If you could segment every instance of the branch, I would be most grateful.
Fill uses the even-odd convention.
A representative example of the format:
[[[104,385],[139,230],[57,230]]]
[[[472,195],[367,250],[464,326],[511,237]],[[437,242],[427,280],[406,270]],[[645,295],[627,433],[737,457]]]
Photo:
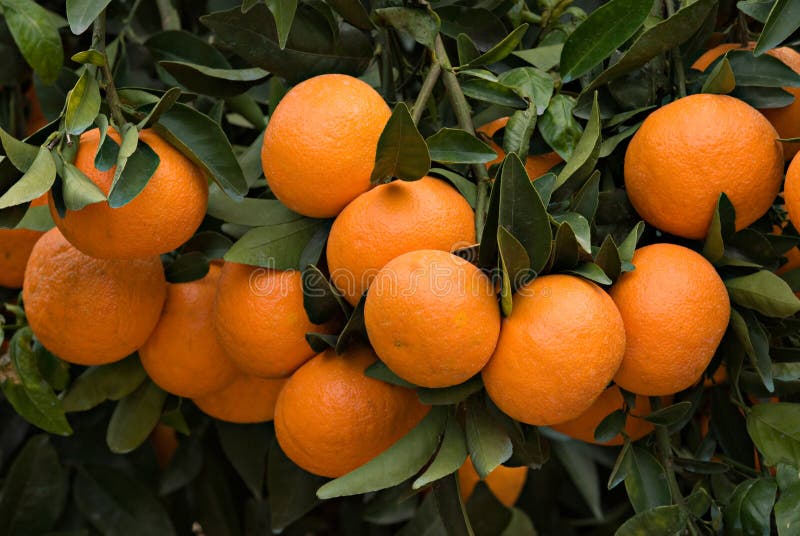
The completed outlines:
[[[675,79],[675,82],[677,86],[679,99],[687,96],[686,85],[686,81],[683,60],[681,55],[679,46],[677,46],[671,50],[671,56]],[[675,13],[674,0],[665,0],[665,3],[668,17],[671,17]]]
[[[126,122],[121,110],[121,102],[115,87],[113,76],[110,67],[107,56],[106,60],[101,68],[105,84],[106,99],[108,104],[113,121],[120,127]],[[93,26],[92,43],[92,48],[104,54],[105,55],[106,21],[106,13],[104,9],[95,21]]]
[[[435,61],[431,63],[430,68],[412,108],[412,117],[414,124],[418,124],[422,116],[425,107],[429,99],[433,89],[442,72],[441,65]]]

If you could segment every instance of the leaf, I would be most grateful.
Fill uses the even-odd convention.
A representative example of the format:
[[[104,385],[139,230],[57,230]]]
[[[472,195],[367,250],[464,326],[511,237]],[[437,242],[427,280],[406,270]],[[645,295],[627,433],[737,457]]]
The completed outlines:
[[[170,283],[184,283],[198,280],[203,278],[208,274],[210,267],[209,259],[202,252],[189,252],[179,256],[165,268],[165,274],[166,280]]]
[[[470,536],[474,535],[459,489],[457,474],[452,474],[434,482],[431,495],[438,515],[433,521],[428,521],[427,526],[432,527],[442,526],[442,530],[433,534],[447,534],[447,536]],[[420,532],[411,532],[405,529],[401,536],[414,536]],[[408,525],[413,527],[413,522]]]
[[[756,316],[751,311],[745,310],[739,311],[731,309],[731,325],[736,336],[740,341],[764,385],[770,393],[774,390],[774,384],[772,376],[771,361],[769,353],[769,339],[765,329]]]
[[[100,110],[101,100],[100,90],[97,81],[89,69],[85,70],[72,90],[68,93],[64,118],[66,131],[70,134],[79,135],[93,123]]]
[[[780,496],[774,507],[775,519],[779,536],[790,536],[800,523],[800,509],[797,508],[797,504],[800,504],[800,476],[797,468],[784,464],[778,464],[776,473],[778,485],[780,489]]]
[[[3,154],[7,155],[9,159],[16,169],[23,173],[28,170],[40,152],[41,148],[18,140],[0,127],[0,141],[2,144]]]
[[[530,269],[530,259],[524,247],[506,228],[502,226],[498,228],[497,241],[502,271],[501,304],[502,312],[506,317],[511,315],[513,303],[512,295],[515,291],[537,275]]]
[[[581,264],[575,268],[570,270],[565,270],[569,273],[580,276],[601,285],[611,285],[612,281],[598,265],[592,262],[587,262]]]
[[[434,47],[434,41],[439,31],[440,22],[435,12],[429,10],[400,7],[387,7],[375,9],[375,14],[381,19],[396,29],[409,35],[417,42],[431,49]]]
[[[768,55],[757,56],[748,50],[733,50],[726,53],[724,58],[728,60],[735,76],[736,86],[785,87],[800,87],[800,74],[795,72],[788,66],[775,57]]]
[[[800,405],[782,402],[780,403],[760,404],[753,407],[747,417],[747,430],[755,445],[764,457],[766,464],[771,466],[780,463],[787,463],[796,467],[800,467]]]
[[[416,474],[430,460],[439,444],[446,424],[447,412],[444,408],[434,407],[422,421],[407,434],[382,453],[360,467],[341,477],[331,481],[319,488],[316,495],[323,500],[341,496],[361,494],[386,488],[398,484]]]
[[[754,54],[761,55],[774,48],[780,44],[796,30],[800,27],[800,5],[790,0],[777,0],[774,4],[768,16],[763,29],[759,37],[754,50]]]
[[[62,406],[66,412],[84,411],[95,407],[106,400],[118,400],[130,394],[140,386],[147,376],[136,354],[119,361],[106,365],[89,367],[75,380],[62,400]]]
[[[600,489],[597,468],[592,459],[587,456],[586,446],[574,441],[552,441],[551,445],[554,453],[566,470],[570,478],[588,506],[593,516],[597,519],[603,518],[600,500]]]
[[[619,251],[622,262],[630,263],[638,243],[645,230],[646,226],[641,220],[634,227],[619,247]]]
[[[276,23],[279,47],[285,49],[289,33],[291,29],[297,7],[297,0],[265,0],[266,5],[272,13]]]
[[[342,354],[354,341],[367,341],[367,338],[364,317],[364,311],[365,295],[362,295],[351,314],[340,334],[335,348],[336,354]]]
[[[723,56],[722,60],[716,64],[707,77],[703,84],[701,91],[702,93],[723,94],[729,94],[736,86],[736,80],[734,72],[731,67],[730,62],[727,57]]]
[[[741,534],[770,536],[770,516],[777,492],[777,483],[772,479],[762,479],[747,480],[738,485],[734,491],[724,512],[724,521],[727,534]]]
[[[415,385],[399,377],[384,363],[380,361],[377,361],[365,369],[365,376],[379,380],[392,385],[395,385],[411,389],[416,389]]]
[[[539,120],[538,125],[539,131],[546,142],[552,148],[565,160],[569,160],[582,134],[582,130],[572,113],[576,103],[575,98],[561,94],[552,97],[548,106]]]
[[[38,149],[37,155],[24,175],[0,197],[0,209],[22,204],[36,199],[48,191],[55,181],[56,173],[56,166],[49,150],[45,146]]]
[[[496,468],[511,457],[513,451],[511,440],[500,425],[493,420],[486,407],[482,397],[473,397],[468,400],[465,422],[466,439],[470,457],[477,473],[483,479]]]
[[[628,439],[626,439],[616,458],[607,482],[607,489],[610,490],[616,487],[619,483],[623,482],[626,476],[625,471],[626,464],[625,460],[632,445],[632,442]]]
[[[108,203],[112,210],[126,205],[142,192],[160,164],[160,157],[143,141],[139,140],[136,150],[127,159],[123,170],[117,182],[113,184],[108,197]],[[131,130],[138,135],[136,129]],[[121,169],[118,163],[117,169]]]
[[[510,117],[504,130],[503,139],[503,150],[508,154],[515,154],[521,158],[525,158],[529,151],[531,138],[534,132],[537,120],[537,116],[533,104],[530,104],[527,109],[515,111]]]
[[[470,68],[478,66],[494,64],[506,58],[519,44],[530,26],[526,22],[517,27],[502,40],[486,52],[468,63],[458,67],[459,69]]]
[[[72,55],[71,60],[77,63],[93,65],[103,67],[106,63],[106,58],[104,54],[94,49],[89,49]]]
[[[213,217],[229,223],[257,227],[274,225],[302,220],[304,217],[290,210],[277,200],[271,199],[265,199],[243,198],[235,201],[226,195],[215,185],[211,185],[209,189],[209,197],[208,214]]]
[[[373,26],[372,22],[366,10],[359,0],[327,0],[327,4],[332,8],[351,24],[361,29],[367,30],[371,30]]]
[[[569,36],[564,44],[560,59],[562,83],[567,83],[580,77],[609,56],[637,32],[649,14],[653,5],[650,0],[612,0],[592,12]]]
[[[493,536],[500,534],[510,522],[512,515],[510,509],[503,504],[490,489],[485,481],[478,481],[466,502],[467,513],[473,532],[477,535]]]
[[[110,2],[110,0],[66,0],[66,15],[69,22],[70,29],[75,35],[79,35],[88,29]]]
[[[595,440],[600,443],[604,443],[612,440],[624,429],[626,420],[626,414],[623,410],[619,409],[607,415],[597,426],[593,435]]]
[[[683,401],[654,411],[645,417],[646,420],[657,425],[669,427],[685,419],[692,410],[692,403],[688,401]]]
[[[776,0],[741,0],[737,2],[737,8],[743,13],[763,24],[766,20]]]
[[[447,169],[439,168],[432,168],[429,172],[430,175],[438,175],[445,179],[453,185],[467,201],[474,210],[476,202],[477,188],[475,184],[464,177]]]
[[[1,0],[0,4],[3,8],[5,22],[15,42],[26,61],[30,65],[45,84],[53,84],[56,80],[63,63],[63,49],[57,26],[54,22],[53,14],[32,0]]]
[[[554,189],[558,189],[572,179],[574,181],[579,181],[589,176],[593,170],[598,158],[601,142],[600,118],[597,94],[595,94],[592,109],[589,120],[572,154],[559,174]]]
[[[688,516],[687,512],[677,505],[671,505],[669,506],[661,506],[648,511],[639,513],[630,518],[617,529],[614,536],[672,536],[682,533],[688,522]]]
[[[270,73],[257,67],[236,69],[230,68],[217,68],[184,61],[169,61],[163,60],[157,63],[168,72],[181,84],[191,91],[201,94],[219,97],[232,97],[243,93],[262,82]]]
[[[303,516],[320,502],[315,492],[327,479],[307,472],[297,466],[283,453],[277,441],[273,441],[269,450],[269,458],[267,474],[268,499],[270,508],[271,526],[274,533],[280,532],[292,523]]]
[[[619,251],[611,235],[607,235],[602,244],[595,257],[595,262],[614,283],[621,275],[622,269],[620,255]]]
[[[463,93],[468,97],[478,100],[490,103],[517,109],[523,109],[527,108],[528,104],[514,89],[497,81],[474,78],[470,78],[460,83]]]
[[[745,430],[745,419],[736,406],[732,404],[731,400],[727,393],[720,389],[713,389],[711,393],[711,404],[710,429],[725,454],[737,462],[747,466],[753,464],[753,452],[754,446]]]
[[[316,232],[325,225],[325,221],[308,218],[302,218],[291,222],[254,228],[250,230],[235,243],[225,255],[225,261],[282,270],[299,269],[301,257],[304,249]]]
[[[451,405],[465,400],[471,395],[479,391],[484,387],[480,375],[477,375],[461,384],[443,388],[418,388],[417,393],[418,397],[423,404],[430,405]]]
[[[540,69],[547,71],[559,64],[561,54],[564,46],[561,42],[560,44],[542,45],[532,49],[522,50],[513,52],[512,54]]]
[[[627,493],[635,512],[640,513],[650,510],[659,506],[665,506],[671,504],[671,495],[664,468],[656,458],[646,449],[632,445],[629,450],[624,461],[625,467],[625,485]]]
[[[251,493],[258,499],[262,499],[267,467],[268,454],[272,457],[271,445],[274,439],[274,434],[271,427],[262,423],[256,424],[235,424],[216,420],[215,424],[224,453]],[[283,487],[283,492],[289,491],[290,487]]]
[[[791,105],[794,101],[794,96],[781,88],[773,87],[737,86],[730,95],[741,100],[758,109],[781,108]]]
[[[64,202],[67,209],[77,211],[91,204],[102,202],[106,202],[106,196],[83,172],[70,163],[65,161],[62,165],[63,172],[62,179],[62,193]]]
[[[725,283],[732,300],[739,305],[753,309],[766,316],[778,318],[786,318],[800,311],[800,300],[785,281],[770,271],[761,270],[752,274],[726,280]]]
[[[426,140],[431,160],[449,164],[456,163],[479,164],[490,162],[498,156],[491,147],[473,135],[461,129],[443,128]]]
[[[721,193],[716,205],[705,243],[703,249],[703,254],[711,263],[716,263],[722,259],[725,251],[725,241],[729,239],[735,232],[735,209],[725,193]]]
[[[413,489],[419,489],[439,479],[456,472],[466,461],[467,453],[467,447],[465,434],[455,417],[449,416],[446,424],[442,441],[439,450],[431,463],[427,468],[412,484]]]
[[[134,391],[120,400],[117,404],[109,422],[106,437],[106,441],[111,451],[120,454],[129,452],[140,446],[148,437],[159,420],[167,394],[150,380],[146,380]]]
[[[141,121],[137,125],[137,129],[142,130],[150,127],[158,121],[162,115],[172,108],[181,96],[182,93],[180,89],[176,87],[172,87],[165,92],[159,99],[158,101]]]
[[[501,83],[513,89],[522,96],[528,99],[535,108],[536,115],[542,115],[548,106],[554,91],[554,82],[552,77],[545,72],[535,68],[529,67],[519,67],[507,71],[500,75],[498,79]],[[507,123],[506,132],[510,128]]]
[[[373,184],[380,182],[390,177],[396,177],[405,180],[417,180],[426,175],[430,168],[431,160],[425,140],[419,132],[405,103],[399,102],[395,107],[379,139],[376,152],[375,165],[371,174],[371,180]]]

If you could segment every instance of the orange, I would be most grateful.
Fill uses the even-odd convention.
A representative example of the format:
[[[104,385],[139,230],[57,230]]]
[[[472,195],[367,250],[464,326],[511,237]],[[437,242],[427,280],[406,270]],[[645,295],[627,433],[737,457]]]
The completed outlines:
[[[624,441],[622,434],[618,434],[613,438],[605,443],[601,443],[595,440],[594,435],[596,429],[603,420],[616,410],[624,409],[624,399],[618,386],[614,385],[604,391],[587,410],[573,420],[552,426],[552,429],[575,439],[590,443],[612,446],[622,445]],[[648,416],[653,411],[648,397],[637,395],[634,406],[626,418],[624,431],[633,442],[654,431],[654,425],[640,417]]]
[[[314,325],[308,318],[304,309],[300,271],[280,271],[233,263],[225,263],[219,280],[214,309],[213,321],[220,345],[239,369],[248,374],[270,378],[281,378],[289,375],[315,354],[304,337],[307,332],[318,332],[331,333],[331,326]]]
[[[624,320],[627,337],[627,347],[622,364],[614,380],[620,387],[638,394],[652,396],[673,394],[689,387],[698,381],[710,362],[726,330],[730,315],[730,304],[726,288],[712,265],[699,254],[687,248],[661,242],[635,250],[632,262],[637,269],[623,274],[611,289],[610,293]]]
[[[175,454],[179,445],[175,429],[158,422],[150,436],[150,441],[154,449],[158,466],[163,469],[168,466]]]
[[[377,355],[398,376],[414,384],[426,387],[445,387],[462,383],[480,371],[489,359],[495,347],[500,329],[500,314],[493,285],[485,274],[464,259],[443,251],[433,250],[419,250],[400,255],[388,263],[380,270],[367,294],[364,313],[366,330]]]
[[[275,428],[277,440],[284,453],[301,468],[318,475],[333,478],[341,476],[359,467],[384,451],[416,426],[428,412],[429,407],[420,403],[413,390],[389,384],[366,376],[363,372],[376,361],[374,353],[367,347],[358,347],[349,350],[340,356],[330,349],[316,356],[301,367],[287,382],[278,399],[275,412]]]
[[[418,249],[437,249],[448,251],[475,244],[474,213],[466,200],[453,188],[443,181],[429,176],[413,182],[397,181],[381,185],[361,195],[348,205],[334,221],[327,243],[327,260],[333,282],[351,304],[355,305],[379,270],[387,263],[401,254]]]
[[[796,228],[800,231],[800,157],[796,156],[790,164],[786,174],[786,180],[784,188],[784,194],[785,206],[791,220]]]
[[[274,419],[276,401],[281,390],[285,386],[286,380],[265,379],[248,375],[241,375],[221,390],[192,400],[205,414],[220,420],[236,423],[251,423],[266,422]]]
[[[67,211],[64,218],[59,217],[51,198],[51,213],[56,224],[71,243],[83,252],[97,258],[112,258],[125,259],[147,257],[168,252],[178,247],[188,240],[198,228],[205,214],[208,200],[208,185],[202,171],[176,149],[150,129],[141,131],[139,142],[148,145],[160,158],[159,166],[141,193],[126,205],[113,209],[105,202],[91,204],[78,211]],[[94,161],[99,142],[99,129],[93,129],[82,134],[74,165],[107,195],[110,190],[116,166],[104,172],[95,168]],[[120,136],[110,127],[107,134],[119,144]]]
[[[39,231],[24,229],[0,229],[0,286],[12,288],[20,288],[23,284],[25,269],[32,250],[35,244],[44,233]],[[46,205],[47,201],[46,195],[31,201],[30,207]]]
[[[703,384],[705,388],[709,388],[727,383],[729,379],[726,366],[723,362],[716,369],[711,377],[705,377]]]
[[[26,315],[31,328],[44,347],[68,362],[84,365],[97,365],[117,361],[133,353],[144,344],[157,324],[166,295],[166,284],[162,266],[158,257],[128,260],[95,259],[82,253],[70,244],[55,227],[43,235],[33,248],[25,274],[23,297]]]
[[[625,156],[624,175],[628,196],[635,209],[647,222],[664,231],[687,238],[700,239],[705,238],[720,194],[725,192],[736,209],[736,230],[743,229],[767,212],[780,190],[783,172],[783,156],[777,133],[764,116],[744,102],[725,95],[697,94],[680,99],[660,108],[647,117],[630,142]]]
[[[261,155],[264,174],[271,190],[280,201],[290,209],[307,216],[319,218],[334,217],[351,201],[370,188],[370,177],[374,166],[378,140],[391,113],[383,98],[368,84],[350,76],[339,74],[326,74],[308,79],[291,89],[276,106],[265,132]]]
[[[510,508],[515,504],[521,493],[527,479],[528,471],[528,466],[516,467],[508,467],[500,465],[487,475],[483,480],[489,489],[501,503]],[[467,502],[477,484],[481,480],[469,457],[458,471],[458,476],[462,501]]]
[[[483,371],[483,381],[489,396],[502,411],[519,421],[535,425],[553,425],[575,419],[590,407],[605,389],[620,365],[625,348],[625,332],[622,319],[609,295],[595,284],[579,277],[567,275],[546,275],[526,284],[514,295],[511,315],[504,319],[496,351]]]
[[[800,88],[792,87],[784,87],[783,89],[793,95],[795,100],[789,105],[778,108],[765,108],[759,110],[773,125],[781,138],[789,138],[800,137]],[[692,66],[696,70],[704,71],[721,55],[731,50],[742,49],[741,44],[731,43],[724,43],[705,52]],[[776,58],[791,68],[796,72],[800,74],[800,53],[788,47],[781,47],[768,51],[768,54]],[[783,143],[784,157],[789,161],[800,149],[800,143]],[[756,45],[753,41],[747,49],[752,49]]]
[[[239,373],[218,342],[214,326],[213,308],[218,282],[222,269],[218,264],[211,264],[208,273],[204,278],[195,281],[168,285],[166,302],[158,324],[148,340],[139,350],[141,362],[148,374],[156,384],[169,393],[188,398],[199,397],[221,389],[232,382]]]
[[[526,158],[525,167],[528,175],[531,180],[535,180],[563,161],[561,157],[555,151],[545,153],[536,155],[530,155]],[[475,129],[480,133],[485,134],[489,139],[501,128],[505,127],[509,119],[508,117],[502,117]],[[486,164],[487,168],[502,162],[505,157],[505,151],[491,139],[487,142],[497,154],[497,158]]]

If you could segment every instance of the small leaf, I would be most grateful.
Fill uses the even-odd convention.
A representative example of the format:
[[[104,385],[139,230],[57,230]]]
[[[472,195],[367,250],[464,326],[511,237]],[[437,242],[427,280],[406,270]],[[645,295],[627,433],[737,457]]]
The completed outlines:
[[[371,30],[373,25],[368,13],[360,1],[361,0],[327,0],[327,4],[332,8],[351,24],[358,28],[366,30]]]
[[[703,249],[703,254],[711,263],[716,263],[723,258],[725,249],[725,241],[729,239],[735,232],[735,209],[726,194],[722,193],[718,199]]]
[[[491,147],[476,137],[461,129],[443,128],[426,140],[429,150],[430,158],[435,161],[449,164],[456,163],[481,164],[489,162],[495,159],[497,155]]]
[[[482,397],[476,396],[468,399],[465,423],[466,439],[471,459],[476,471],[480,477],[484,478],[496,468],[511,457],[513,451],[511,440],[500,425],[494,421],[487,409]]]
[[[107,201],[105,194],[81,171],[73,165],[68,162],[63,162],[62,166],[63,172],[62,181],[63,197],[66,208],[69,210],[77,211],[91,204]]]
[[[591,113],[589,121],[569,160],[559,174],[555,187],[557,189],[564,185],[570,180],[579,181],[589,176],[593,170],[598,158],[601,143],[600,118],[597,94],[595,94]]]
[[[739,305],[753,309],[769,317],[786,318],[800,311],[800,300],[785,281],[773,273],[765,270],[761,270],[753,274],[726,280],[725,283],[732,300]]]
[[[88,29],[110,2],[110,0],[66,0],[66,13],[69,23],[70,29],[75,35],[79,35]]]
[[[685,419],[692,410],[692,403],[688,401],[683,401],[654,411],[645,417],[646,420],[657,425],[669,427]]]
[[[180,89],[176,87],[172,87],[163,94],[155,105],[137,125],[137,129],[142,130],[150,127],[159,120],[160,117],[175,105],[182,93]]]
[[[272,13],[277,27],[279,47],[283,50],[286,46],[287,40],[291,29],[297,7],[297,0],[265,0],[267,6]]]
[[[325,478],[308,473],[294,464],[283,452],[277,442],[273,441],[269,449],[267,476],[268,498],[270,509],[271,527],[274,533],[281,531],[315,507],[320,501],[316,494],[316,490],[325,483]],[[250,447],[243,442],[242,447],[244,452]]]
[[[84,64],[88,64],[98,66],[104,66],[106,63],[106,58],[103,53],[93,49],[82,51],[75,54],[71,57],[71,60],[77,63]]]
[[[632,505],[636,513],[642,513],[657,507],[671,504],[671,495],[664,468],[660,463],[648,450],[632,445],[629,450],[624,461],[625,465],[625,487]]]
[[[84,411],[95,407],[106,400],[118,400],[130,394],[140,386],[147,376],[136,354],[119,361],[106,365],[89,367],[75,380],[62,400],[62,406],[66,412]]]
[[[28,170],[40,152],[40,148],[18,140],[1,128],[0,129],[0,141],[2,144],[3,153],[7,156],[16,169],[23,173]]]
[[[800,404],[782,403],[760,404],[753,407],[747,417],[747,430],[755,445],[764,457],[766,463],[771,466],[780,463],[787,463],[800,468]]]
[[[575,98],[561,94],[553,96],[538,123],[538,129],[545,141],[565,160],[569,160],[582,134],[582,129],[572,114],[576,103]]]
[[[465,462],[467,455],[467,446],[464,432],[456,419],[449,415],[440,448],[432,462],[424,472],[412,483],[412,488],[416,490],[457,471]]]
[[[598,265],[592,262],[587,262],[579,265],[573,269],[565,271],[577,275],[601,285],[611,285],[612,281]]]
[[[325,225],[325,220],[304,218],[287,223],[254,228],[249,231],[237,241],[225,255],[225,261],[282,270],[299,269],[301,257],[304,249],[309,241],[319,229]]]
[[[100,110],[101,98],[99,86],[95,77],[91,74],[89,69],[85,69],[75,86],[68,94],[64,118],[66,131],[70,134],[79,135],[93,123]]]
[[[614,411],[605,417],[598,425],[594,432],[594,439],[600,443],[604,443],[613,440],[624,429],[626,420],[626,413],[620,409]]]
[[[201,94],[217,97],[233,97],[244,93],[253,87],[263,82],[270,73],[257,67],[236,69],[230,68],[217,68],[184,61],[162,61],[157,64],[168,72],[181,84],[191,91]]]
[[[120,454],[130,452],[142,444],[148,437],[159,420],[167,394],[152,381],[147,380],[133,392],[120,400],[117,404],[109,422],[106,437],[106,441],[111,451]]]
[[[736,86],[736,80],[734,72],[731,67],[730,61],[724,56],[721,61],[717,63],[711,71],[703,84],[701,91],[702,93],[723,94],[729,94]]]
[[[777,0],[770,11],[763,29],[758,39],[754,52],[757,56],[763,54],[776,47],[800,27],[800,5],[791,0]]]
[[[198,280],[203,278],[208,274],[210,267],[209,260],[205,254],[196,251],[186,253],[179,256],[165,268],[165,277],[169,283],[184,283]]]
[[[620,257],[623,263],[625,262],[630,263],[632,259],[635,250],[640,239],[644,232],[646,227],[644,222],[639,221],[634,227],[619,247]]]
[[[411,389],[416,389],[415,385],[399,377],[384,363],[380,361],[379,360],[365,369],[365,376],[391,384]]]
[[[303,297],[304,308],[310,320],[316,324],[322,324],[344,313],[350,313],[350,307],[346,306],[341,295],[330,282],[326,276],[313,264],[305,268],[302,275]]]
[[[425,140],[419,132],[405,103],[399,102],[395,107],[379,139],[377,147],[375,165],[371,175],[371,183],[378,183],[389,177],[395,177],[405,180],[417,180],[426,175],[430,167],[430,155]]]
[[[440,22],[438,16],[430,10],[400,7],[387,7],[375,9],[375,14],[381,19],[396,29],[401,31],[409,35],[417,42],[427,47],[432,49],[434,45],[434,41],[439,31]]]
[[[335,350],[337,354],[342,354],[354,341],[366,341],[367,339],[364,317],[364,311],[365,295],[362,295],[344,327],[339,335]]]
[[[474,78],[461,81],[461,88],[464,94],[468,97],[481,101],[517,109],[524,109],[528,107],[528,103],[518,94],[516,90],[497,81]]]
[[[648,511],[639,513],[629,519],[619,527],[614,536],[672,536],[682,533],[688,522],[688,513],[678,505],[671,505],[669,506],[660,506]]]
[[[468,63],[458,67],[461,69],[493,64],[503,60],[517,47],[526,33],[529,26],[526,22],[517,27],[502,40],[486,52]]]
[[[532,279],[535,275],[530,266],[530,259],[524,247],[506,228],[501,226],[498,230],[497,241],[503,275],[501,291],[501,305],[504,316],[510,316],[512,311],[512,298],[514,291]]]
[[[545,71],[548,71],[559,64],[561,55],[563,48],[563,43],[558,43],[554,44],[542,45],[532,49],[516,51],[512,53],[514,55],[536,67]]]
[[[140,140],[135,151],[126,160],[124,168],[117,182],[113,184],[108,197],[108,204],[113,209],[123,207],[142,192],[160,164],[160,157],[144,142]],[[137,133],[136,129],[132,129],[132,133]],[[120,169],[119,163],[117,169]]]
[[[32,163],[23,176],[0,197],[0,209],[22,204],[33,200],[46,193],[52,186],[55,181],[56,173],[56,166],[50,151],[45,147],[41,147]]]

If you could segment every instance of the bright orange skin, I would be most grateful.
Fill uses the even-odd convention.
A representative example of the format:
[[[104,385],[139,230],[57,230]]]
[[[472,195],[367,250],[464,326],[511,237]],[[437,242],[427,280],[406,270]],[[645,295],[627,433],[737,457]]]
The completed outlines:
[[[630,142],[625,156],[624,173],[628,196],[635,209],[647,222],[664,231],[687,238],[701,239],[706,236],[720,193],[726,193],[736,209],[736,230],[743,229],[766,213],[780,190],[783,174],[783,155],[777,132],[759,112],[742,101],[725,95],[697,94],[680,99],[660,108],[648,116]]]
[[[162,266],[158,257],[129,260],[95,259],[80,252],[65,239],[58,229],[54,228],[43,235],[33,248],[25,274],[23,297],[27,319],[34,333],[45,347],[65,361],[83,365],[97,365],[117,361],[133,353],[144,344],[157,324],[166,296],[166,283]]]
[[[418,250],[398,256],[381,269],[367,294],[364,313],[367,332],[371,343],[380,359],[397,375],[414,384],[426,387],[445,387],[462,383],[480,371],[489,359],[495,347],[500,329],[500,314],[494,289],[488,277],[472,264],[447,252],[434,250]]]
[[[44,233],[26,229],[0,229],[0,286],[11,288],[19,288],[23,285],[25,269],[32,250],[35,244]],[[45,195],[30,202],[32,207],[41,206],[47,204],[47,197]]]
[[[525,169],[530,179],[534,180],[540,177],[562,162],[564,161],[555,151],[550,152],[537,155],[529,155],[525,161]],[[505,127],[508,121],[509,117],[502,117],[475,129],[479,132],[484,134],[490,138],[501,128]],[[493,141],[489,140],[488,143],[497,154],[497,158],[486,164],[487,168],[502,162],[505,157],[505,153],[503,149]]]
[[[795,100],[787,106],[779,108],[767,108],[759,110],[773,125],[781,138],[791,138],[800,137],[800,88],[784,87],[783,89],[793,95]],[[707,51],[691,66],[695,69],[703,71],[721,55],[731,50],[743,49],[740,44],[732,43],[724,43]],[[788,47],[781,47],[768,51],[768,54],[778,59],[798,73],[800,73],[800,53]],[[783,147],[785,159],[790,161],[800,149],[800,143],[784,143]],[[751,43],[746,49],[753,49],[756,43]]]
[[[275,430],[277,439],[284,453],[301,468],[318,475],[334,478],[341,476],[359,467],[384,451],[407,433],[421,421],[430,408],[420,403],[414,391],[367,377],[363,372],[376,361],[375,355],[368,347],[352,348],[341,356],[330,350],[316,356],[301,367],[287,382],[278,399],[275,414]]]
[[[485,477],[484,482],[490,490],[501,503],[510,508],[515,504],[521,493],[528,476],[528,466],[508,467],[500,465]],[[466,502],[472,494],[477,483],[481,480],[469,457],[457,472],[462,500]]]
[[[265,132],[261,155],[264,174],[271,190],[280,201],[290,209],[307,216],[319,218],[334,217],[351,201],[370,188],[370,176],[374,166],[378,140],[391,113],[383,98],[366,83],[350,76],[339,74],[326,74],[309,79],[292,88],[283,98],[273,112]]]
[[[175,429],[158,422],[150,436],[150,441],[155,451],[157,461],[160,468],[164,468],[169,465],[179,445]]]
[[[609,295],[595,284],[576,276],[564,275],[541,276],[522,287],[514,297],[511,315],[504,319],[496,351],[482,373],[485,387],[490,397],[503,412],[522,422],[535,425],[553,425],[576,418],[590,407],[605,389],[620,365],[625,348],[625,332],[622,319]]]
[[[219,280],[212,321],[221,347],[239,369],[248,374],[268,378],[282,378],[289,375],[315,354],[305,339],[305,334],[309,332],[330,333],[332,326],[315,325],[308,319],[303,306],[303,294],[300,271],[278,271],[234,263],[225,263]]]
[[[359,196],[342,211],[334,222],[327,242],[327,260],[333,282],[351,304],[355,305],[380,269],[387,263],[401,254],[420,249],[437,249],[449,251],[475,243],[474,213],[466,200],[453,188],[443,181],[429,176],[413,182],[397,181],[381,185]]]
[[[105,202],[89,205],[78,211],[67,211],[64,218],[59,217],[51,197],[51,213],[56,224],[71,243],[88,255],[98,258],[126,259],[147,257],[168,252],[180,246],[192,236],[202,222],[208,204],[208,185],[202,171],[176,149],[147,128],[140,133],[140,143],[145,143],[160,156],[160,164],[142,192],[129,203],[114,210]],[[110,189],[116,166],[102,173],[93,166],[99,142],[99,129],[93,129],[82,134],[74,165],[85,174],[107,195]],[[120,138],[116,131],[109,129],[107,134],[119,144]]]
[[[186,283],[168,284],[167,299],[158,324],[148,340],[139,350],[141,362],[151,379],[165,391],[182,397],[197,398],[218,391],[234,381],[239,372],[217,340],[214,324],[213,308],[218,282],[222,269],[218,264],[212,264],[207,275],[202,279]]]
[[[788,211],[789,217],[796,227],[800,227],[800,157],[796,156],[792,161],[786,173],[786,179],[784,187],[784,197],[786,210]]]
[[[552,426],[552,429],[575,439],[594,444],[609,446],[623,445],[624,441],[622,434],[618,434],[609,441],[602,443],[595,440],[594,433],[598,425],[614,411],[624,409],[624,400],[618,386],[614,385],[604,391],[587,410],[574,420]],[[624,430],[631,440],[635,441],[645,436],[654,430],[654,425],[640,417],[648,416],[653,411],[648,397],[637,395],[635,405],[626,419]]]
[[[627,345],[624,359],[614,381],[628,391],[647,396],[671,395],[689,387],[698,381],[710,362],[728,325],[730,314],[729,298],[724,284],[712,265],[699,254],[687,248],[673,244],[661,243],[636,249],[632,262],[637,268],[633,271],[624,273],[609,291],[625,322]]]
[[[286,385],[286,380],[266,379],[248,375],[241,375],[222,390],[192,400],[205,414],[220,420],[236,423],[256,423],[270,421],[274,419],[276,402],[281,389]]]

